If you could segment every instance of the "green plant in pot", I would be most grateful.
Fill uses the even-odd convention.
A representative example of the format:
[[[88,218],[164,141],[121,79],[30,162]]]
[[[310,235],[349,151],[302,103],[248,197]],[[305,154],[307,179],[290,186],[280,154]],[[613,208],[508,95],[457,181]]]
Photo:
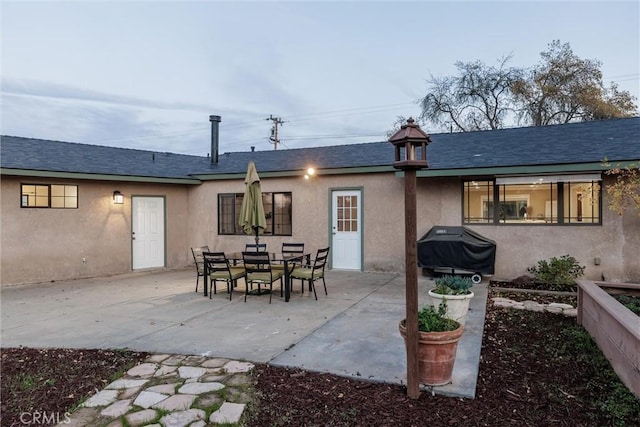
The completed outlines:
[[[445,275],[435,279],[435,288],[428,292],[434,306],[438,306],[444,301],[446,301],[447,309],[446,315],[447,317],[460,323],[463,327],[465,324],[470,301],[474,294],[471,288],[473,285],[472,279],[467,276]]]
[[[450,383],[456,356],[458,343],[463,333],[463,328],[460,323],[446,317],[447,305],[443,302],[436,308],[431,305],[427,305],[418,312],[418,329],[419,333],[418,356],[420,382],[427,385],[436,386]],[[404,338],[406,347],[406,319],[400,322],[399,326],[400,334]]]

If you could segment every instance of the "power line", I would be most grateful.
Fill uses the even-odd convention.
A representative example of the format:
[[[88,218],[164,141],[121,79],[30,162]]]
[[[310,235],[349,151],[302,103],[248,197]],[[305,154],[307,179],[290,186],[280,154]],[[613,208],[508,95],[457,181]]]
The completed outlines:
[[[622,77],[640,76],[640,74],[638,73],[634,73],[632,74],[627,74],[612,76],[608,76],[602,78],[608,80],[609,80]],[[637,78],[639,77],[635,77]]]
[[[337,118],[365,114],[370,114],[380,112],[391,111],[395,108],[389,108],[392,107],[414,105],[414,103],[401,103],[389,104],[376,106],[360,107],[312,113],[308,113],[291,116],[297,120],[287,120],[286,122],[297,122],[316,120],[320,118]],[[118,142],[135,141],[150,139],[162,139],[174,137],[187,137],[211,131],[207,125],[196,129],[172,132],[164,134],[160,134],[95,141],[89,142],[92,144],[98,144]],[[220,128],[228,129],[242,126],[245,128],[249,128],[261,126],[265,119],[256,119],[239,122],[227,123],[221,122]],[[274,149],[277,149],[277,144],[281,143],[277,134],[277,127],[274,121],[272,136],[275,139],[270,139],[274,145]],[[265,120],[280,120],[280,124],[286,123],[283,119],[271,116]],[[311,136],[293,137],[294,139],[299,138],[305,138],[310,139],[317,136],[309,135]],[[246,142],[254,142],[259,139],[254,139]],[[336,138],[341,137],[336,135],[329,138]]]
[[[388,111],[388,107],[396,107],[401,106],[414,105],[414,103],[399,103],[395,104],[390,104],[378,106],[359,107],[348,109],[337,110],[322,112],[302,114],[291,116],[288,118],[296,118],[296,121],[310,120],[314,117],[302,119],[301,118],[312,116],[318,116],[333,115],[339,113],[355,112],[363,110],[374,110],[372,111],[366,111],[359,114],[366,114],[371,112]],[[349,115],[358,114],[360,113],[353,113],[349,114],[344,114],[344,116]]]
[[[378,136],[385,133],[383,132],[375,132],[377,133],[355,134],[344,134],[322,135],[313,135],[293,136],[287,137],[287,140],[294,140],[315,139],[325,139],[344,138],[367,137],[371,137]]]
[[[287,122],[292,122],[292,119],[296,119],[295,121],[312,120],[315,118],[308,118],[311,116],[331,116],[340,113],[356,112],[363,110],[375,110],[373,111],[365,111],[360,114],[367,114],[373,112],[389,111],[389,107],[393,107],[413,105],[415,103],[408,103],[404,103],[388,104],[384,105],[363,107],[358,107],[346,109],[328,111],[311,113],[307,113],[295,115],[289,115]],[[220,126],[223,127],[233,127],[248,124],[256,123],[255,126],[259,126],[262,120],[250,120],[252,121],[237,122],[224,124],[223,122]],[[343,114],[343,116],[358,114],[359,113]]]

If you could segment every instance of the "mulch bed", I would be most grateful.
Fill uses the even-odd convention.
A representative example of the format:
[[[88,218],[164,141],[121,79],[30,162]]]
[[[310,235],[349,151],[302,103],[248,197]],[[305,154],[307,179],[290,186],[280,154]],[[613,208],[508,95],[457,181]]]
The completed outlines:
[[[498,287],[505,288],[515,289],[532,290],[550,292],[551,294],[559,292],[577,292],[577,286],[573,285],[553,285],[552,289],[548,284],[536,281],[533,277],[524,275],[526,276],[520,276],[514,279],[506,281],[504,280],[490,280],[489,285],[490,288]]]
[[[146,358],[149,354],[140,352],[89,349],[63,349],[59,348],[39,349],[21,347],[17,348],[1,348],[1,415],[0,426],[19,426],[28,424],[39,425],[52,425],[48,423],[41,423],[42,419],[64,421],[66,412],[77,406],[83,400],[101,390],[110,382]]]
[[[584,333],[574,319],[557,314],[497,308],[488,305],[479,375],[475,399],[450,398],[423,392],[418,400],[409,399],[403,386],[364,382],[338,376],[261,365],[256,368],[257,387],[261,401],[249,422],[249,427],[274,426],[500,426],[586,426],[631,425],[640,418],[640,402],[624,388],[588,336],[574,342],[574,334]],[[590,354],[598,356],[598,363],[585,356]],[[627,405],[616,406],[621,401]]]

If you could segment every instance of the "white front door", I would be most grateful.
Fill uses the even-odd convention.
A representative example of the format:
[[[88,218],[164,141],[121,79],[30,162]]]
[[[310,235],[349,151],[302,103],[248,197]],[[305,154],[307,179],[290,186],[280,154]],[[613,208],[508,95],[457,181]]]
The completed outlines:
[[[332,258],[332,269],[362,270],[362,258],[361,254],[362,242],[361,190],[343,190],[341,191],[333,191],[332,196],[332,242],[331,246]]]
[[[164,207],[164,197],[132,197],[132,269],[141,269],[159,267],[164,267],[165,263],[165,249],[164,245],[165,237],[165,231],[164,220],[165,216]]]

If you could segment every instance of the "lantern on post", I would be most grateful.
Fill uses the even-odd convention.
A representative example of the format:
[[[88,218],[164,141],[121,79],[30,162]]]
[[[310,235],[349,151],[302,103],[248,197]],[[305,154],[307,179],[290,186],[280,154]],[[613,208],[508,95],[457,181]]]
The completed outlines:
[[[426,149],[427,145],[431,142],[430,136],[420,129],[419,125],[415,124],[414,120],[410,116],[406,124],[402,125],[400,129],[388,139],[394,145],[395,153],[395,161],[392,166],[397,169],[406,170],[411,169],[416,170],[428,167]]]
[[[388,140],[394,145],[395,153],[395,161],[392,167],[404,171],[405,195],[405,262],[406,284],[406,321],[407,383],[407,397],[417,399],[420,393],[419,386],[419,371],[418,352],[419,346],[418,317],[417,255],[416,196],[416,171],[423,168],[428,167],[426,151],[427,146],[431,139],[410,117],[406,123],[393,135]]]

